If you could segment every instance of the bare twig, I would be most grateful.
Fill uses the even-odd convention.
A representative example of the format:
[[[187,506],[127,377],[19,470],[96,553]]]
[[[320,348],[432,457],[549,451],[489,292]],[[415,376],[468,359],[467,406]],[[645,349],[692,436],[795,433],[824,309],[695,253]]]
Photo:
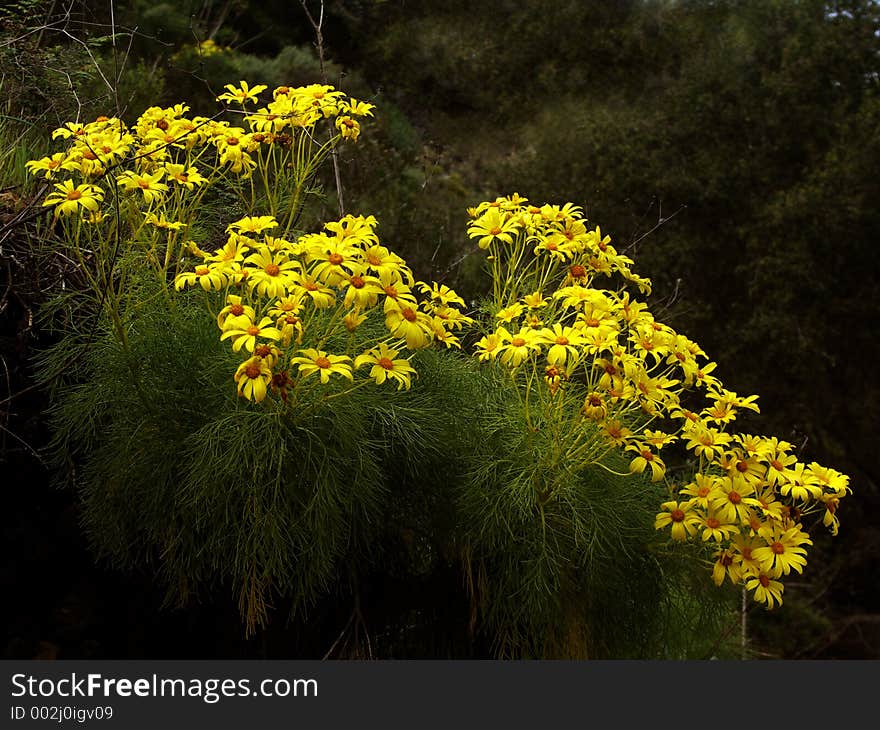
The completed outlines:
[[[318,54],[320,72],[322,83],[327,86],[327,77],[325,63],[323,35],[322,31],[324,16],[324,1],[321,0],[319,15],[317,21],[308,8],[306,0],[300,0],[306,15],[315,32],[316,40],[315,46]],[[334,145],[331,151],[340,217],[345,214],[343,191],[338,158],[338,151]],[[328,119],[331,137],[335,134],[331,123]]]

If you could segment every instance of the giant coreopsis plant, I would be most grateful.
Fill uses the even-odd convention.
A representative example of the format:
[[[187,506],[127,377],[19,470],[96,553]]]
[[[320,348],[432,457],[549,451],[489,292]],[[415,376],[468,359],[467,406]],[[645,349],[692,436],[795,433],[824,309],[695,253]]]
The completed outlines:
[[[713,363],[696,343],[655,318],[639,298],[651,285],[574,204],[536,206],[515,194],[473,208],[468,233],[486,253],[492,296],[481,306],[467,303],[446,283],[419,280],[368,212],[306,226],[302,210],[321,191],[318,172],[338,145],[355,143],[374,108],[327,85],[267,87],[227,84],[216,117],[189,116],[186,104],[149,108],[131,126],[116,118],[66,124],[54,132],[64,149],[28,165],[46,184],[46,219],[54,234],[49,252],[69,266],[71,288],[59,293],[48,314],[61,334],[42,357],[41,372],[53,389],[54,454],[61,473],[80,491],[84,526],[98,554],[122,566],[152,566],[175,604],[221,585],[234,590],[248,634],[269,622],[270,608],[283,602],[294,616],[358,592],[376,576],[406,576],[415,586],[454,567],[468,614],[448,619],[487,637],[497,656],[687,656],[700,635],[716,632],[727,611],[689,582],[694,559],[712,564],[715,582],[741,584],[769,608],[781,602],[784,576],[804,569],[810,519],[837,530],[836,506],[849,489],[846,476],[817,464],[800,464],[790,443],[733,430],[738,413],[757,410],[756,398],[725,390]],[[386,606],[385,635],[407,630],[413,613]],[[675,632],[686,616],[700,631]],[[668,528],[678,552],[655,530]]]
[[[506,370],[520,393],[523,426],[537,433],[551,432],[551,442],[535,454],[534,502],[542,517],[549,506],[567,498],[568,475],[589,469],[614,469],[609,457],[626,458],[630,474],[646,474],[669,490],[655,521],[656,529],[668,529],[673,540],[701,542],[714,550],[713,580],[744,585],[755,600],[771,608],[782,602],[783,578],[805,568],[810,524],[819,522],[837,534],[839,501],[849,492],[848,476],[816,463],[798,462],[792,444],[774,437],[738,432],[734,422],[742,411],[758,412],[757,395],[741,396],[726,389],[715,373],[716,366],[698,344],[654,317],[647,305],[633,296],[627,285],[649,294],[650,282],[632,272],[633,261],[616,250],[607,234],[588,224],[580,209],[572,204],[535,206],[516,194],[481,204],[471,211],[469,234],[487,254],[493,285],[482,337],[476,344],[475,356]],[[684,448],[688,476],[669,475],[663,455],[672,443]]]

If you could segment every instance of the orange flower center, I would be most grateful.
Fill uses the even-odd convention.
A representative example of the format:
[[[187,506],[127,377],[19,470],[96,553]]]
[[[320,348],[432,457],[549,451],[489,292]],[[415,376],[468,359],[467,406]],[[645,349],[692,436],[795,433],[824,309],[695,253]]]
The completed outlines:
[[[361,277],[357,276],[353,276],[350,280],[351,286],[357,289],[363,288],[365,285],[365,281]]]
[[[331,363],[327,357],[320,356],[314,360],[314,364],[318,367],[322,369],[327,369],[331,367]]]
[[[150,189],[150,182],[146,180],[141,179],[137,181],[137,185],[142,189],[146,190]]]
[[[82,196],[82,192],[75,189],[67,192],[67,199],[73,201],[80,199]]]
[[[742,473],[747,472],[749,468],[749,463],[743,460],[737,461],[736,467],[737,471]]]
[[[254,351],[254,355],[263,358],[268,357],[271,353],[271,349],[268,345],[263,345],[256,347]]]
[[[387,357],[383,357],[377,360],[377,364],[386,370],[393,370],[394,368],[393,362]]]
[[[238,138],[234,137],[227,137],[226,140],[227,145],[231,146],[235,146],[239,144],[239,142]]]
[[[654,457],[654,455],[648,450],[643,450],[639,453],[645,460],[649,462],[653,461]]]
[[[728,495],[728,500],[733,504],[738,504],[741,502],[742,498],[740,494],[732,490]]]
[[[588,396],[588,401],[591,406],[596,407],[600,406],[602,403],[602,399],[600,395],[596,394],[592,394]]]
[[[402,311],[402,315],[407,321],[411,322],[415,322],[417,319],[417,315],[415,311],[411,308],[407,308]]]
[[[259,377],[261,373],[261,369],[259,365],[255,363],[251,363],[246,366],[245,371],[246,376],[251,379],[255,379]]]
[[[671,517],[674,522],[681,522],[685,519],[685,514],[683,510],[679,509],[676,509],[671,512]]]
[[[502,233],[502,229],[501,228],[496,226],[492,228],[489,232],[491,236],[497,236]]]
[[[558,336],[555,341],[557,345],[562,345],[564,346],[569,345],[569,341],[567,337],[563,336]]]
[[[713,517],[709,517],[706,521],[706,525],[711,529],[717,529],[721,524],[719,520]]]
[[[771,466],[776,470],[781,472],[784,468],[783,465],[777,460],[775,459],[770,462]]]
[[[211,270],[207,267],[199,267],[195,270],[195,274],[198,276],[205,276],[209,274]]]
[[[98,159],[96,154],[90,150],[86,150],[83,154],[83,158],[87,160],[94,160]]]
[[[265,273],[270,276],[277,276],[280,272],[280,268],[276,263],[271,263],[265,266]]]
[[[742,547],[741,552],[742,556],[744,560],[751,560],[752,555],[752,551],[750,547]]]
[[[521,347],[525,345],[527,341],[521,337],[515,337],[511,339],[511,344],[515,347]]]
[[[779,555],[783,554],[785,551],[785,547],[782,542],[776,541],[771,544],[771,550],[774,554]]]
[[[344,260],[343,256],[337,253],[332,253],[328,255],[328,260],[332,265],[337,265],[341,264]]]
[[[705,486],[703,486],[698,489],[697,494],[698,497],[704,498],[709,494],[710,490],[710,488]]]
[[[255,325],[250,325],[246,330],[247,334],[251,336],[255,336],[259,334],[260,333],[260,329],[259,327]]]
[[[244,306],[240,304],[234,304],[230,306],[230,313],[234,316],[241,316],[244,312]]]
[[[770,582],[770,578],[766,575],[762,574],[763,575],[760,575],[758,580],[763,587],[766,588],[769,586]]]
[[[316,284],[312,282],[307,281],[303,283],[303,287],[307,290],[310,291],[318,291],[320,287]]]

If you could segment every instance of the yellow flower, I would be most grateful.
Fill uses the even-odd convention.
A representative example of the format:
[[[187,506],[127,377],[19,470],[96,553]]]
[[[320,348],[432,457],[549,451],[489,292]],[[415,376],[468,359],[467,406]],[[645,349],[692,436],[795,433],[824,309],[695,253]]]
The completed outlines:
[[[208,180],[200,174],[194,166],[187,167],[181,164],[166,163],[164,167],[168,179],[179,185],[191,190],[197,185],[207,184]]]
[[[679,494],[686,495],[690,497],[689,503],[697,507],[704,509],[709,509],[710,502],[722,495],[720,491],[717,487],[717,477],[699,473],[694,476],[695,481],[680,489]]]
[[[366,320],[366,315],[356,310],[348,313],[343,319],[343,324],[349,332],[353,332],[358,327]]]
[[[725,522],[733,522],[738,521],[743,524],[748,524],[749,512],[749,505],[743,500],[754,492],[754,487],[738,476],[719,478],[717,484],[718,492],[716,497],[711,502],[711,506]]]
[[[486,250],[493,242],[498,241],[510,244],[520,227],[516,219],[497,208],[490,208],[479,218],[471,223],[467,231],[470,238],[477,238],[479,247]]]
[[[276,219],[272,216],[247,216],[236,221],[228,225],[226,229],[227,232],[235,231],[239,233],[260,233],[266,230],[270,230],[275,228],[279,225]]]
[[[32,175],[39,176],[40,174],[47,179],[51,179],[56,173],[62,169],[62,165],[67,160],[67,156],[65,152],[54,153],[51,157],[45,157],[38,160],[32,160],[25,163],[26,168]]]
[[[377,347],[358,356],[354,362],[355,370],[366,364],[372,364],[370,375],[379,385],[389,380],[395,380],[398,384],[398,391],[404,388],[409,389],[411,384],[411,377],[416,371],[407,359],[396,359],[400,351],[389,348],[385,343],[380,343]]]
[[[224,330],[220,338],[222,340],[233,338],[233,349],[236,353],[243,348],[254,353],[257,338],[276,340],[281,339],[281,333],[274,325],[273,321],[268,317],[263,317],[258,324],[245,315],[240,317],[230,318],[225,322]]]
[[[849,485],[849,477],[842,473],[833,469],[821,466],[816,462],[811,462],[807,469],[813,481],[822,486],[826,490],[837,496],[843,497],[847,492],[851,492]]]
[[[311,299],[315,307],[319,309],[327,308],[333,305],[336,300],[336,296],[334,292],[311,276],[302,272],[298,272],[296,276],[297,282],[297,287],[294,291],[301,293],[303,296],[308,295]]]
[[[551,329],[545,328],[538,333],[539,342],[550,346],[546,356],[547,362],[552,365],[564,366],[567,361],[574,363],[579,359],[581,346],[585,344],[584,336],[573,328],[557,323]]]
[[[351,140],[356,142],[360,134],[360,124],[349,116],[341,116],[336,119],[335,125],[339,131],[342,138]]]
[[[117,183],[123,187],[127,191],[139,189],[142,193],[145,201],[150,204],[160,199],[168,189],[167,185],[160,182],[164,175],[164,170],[160,169],[153,173],[138,173],[129,170],[121,173],[117,179]]]
[[[419,282],[416,286],[417,289],[430,297],[434,301],[446,306],[454,304],[464,307],[466,302],[452,289],[444,284],[439,284],[433,281],[430,285],[425,282]]]
[[[184,286],[198,284],[206,291],[213,289],[219,290],[226,286],[228,279],[227,273],[224,271],[224,267],[216,264],[212,264],[209,266],[205,265],[197,267],[193,272],[182,272],[175,277],[175,287],[178,291],[184,288]]]
[[[395,336],[405,340],[409,349],[419,349],[429,345],[434,335],[431,320],[421,312],[412,307],[404,305],[398,308],[397,306],[387,309],[385,320],[387,329]]]
[[[519,303],[515,303],[496,312],[496,319],[503,323],[510,323],[521,315],[524,307]]]
[[[145,213],[145,223],[162,229],[171,230],[178,230],[185,227],[187,225],[182,222],[173,222],[166,219],[164,212],[160,213],[157,217],[155,213]]]
[[[604,419],[607,414],[608,407],[606,402],[602,393],[595,391],[588,393],[580,412],[587,418],[598,421]],[[559,377],[558,372],[558,368],[554,368],[558,374],[554,377]]]
[[[54,185],[56,191],[49,194],[42,206],[55,206],[55,216],[62,215],[69,215],[75,213],[80,207],[88,211],[97,212],[100,203],[103,199],[104,193],[102,189],[92,184],[82,184],[77,186],[70,180],[66,180],[62,183]]]
[[[516,334],[512,334],[503,327],[499,327],[497,331],[503,342],[499,350],[501,362],[513,368],[517,367],[534,353],[540,352],[541,346],[536,333],[532,330],[527,328],[522,329]]]
[[[811,470],[807,469],[803,463],[796,463],[794,468],[789,471],[787,480],[779,486],[780,493],[784,496],[789,496],[793,499],[806,502],[813,499],[817,499],[822,495],[823,490],[815,475]]]
[[[781,605],[784,587],[782,583],[772,579],[772,577],[763,572],[756,575],[752,575],[747,578],[746,583],[746,589],[754,591],[754,599],[766,605],[768,609],[772,609],[776,605]]]
[[[634,452],[638,455],[631,461],[629,469],[630,473],[642,473],[649,465],[652,473],[651,481],[656,482],[663,478],[666,470],[665,464],[661,458],[653,453],[648,444],[641,442],[628,445],[625,450]]]
[[[739,532],[739,526],[721,520],[719,516],[710,510],[705,516],[701,517],[700,526],[702,529],[702,540],[707,541],[711,539],[720,542]]]
[[[248,399],[260,402],[265,398],[267,391],[267,385],[271,382],[273,374],[267,358],[253,357],[239,365],[233,380],[237,383],[239,393]]]
[[[742,572],[740,556],[729,548],[718,551],[716,561],[713,567],[712,578],[716,585],[720,587],[723,583],[725,577],[729,577],[730,581],[735,585],[741,583],[742,579]]]
[[[787,528],[776,522],[766,523],[759,531],[759,535],[766,541],[766,545],[756,548],[752,552],[753,556],[761,565],[762,569],[772,577],[777,577],[788,574],[793,570],[799,573],[803,573],[803,568],[806,564],[806,549],[801,545],[812,545],[811,539],[801,528],[799,523]]]
[[[241,296],[231,294],[227,296],[227,305],[217,314],[217,323],[220,330],[222,331],[226,329],[225,324],[228,319],[236,318],[244,316],[250,323],[255,317],[254,307],[244,304]]]
[[[360,309],[367,309],[376,305],[379,296],[383,291],[380,281],[376,277],[364,275],[364,266],[357,266],[347,279],[348,285],[343,299],[345,306]]]
[[[246,280],[249,288],[254,289],[262,296],[270,298],[282,297],[297,284],[297,273],[301,266],[298,261],[288,259],[282,254],[275,256],[267,248],[263,247],[250,255],[244,261],[248,275]]]
[[[701,519],[693,512],[690,503],[680,503],[676,501],[670,501],[662,504],[663,512],[657,514],[655,520],[655,529],[662,529],[671,525],[671,534],[673,539],[677,541],[684,541],[690,536],[694,535]]]
[[[475,345],[475,351],[480,361],[484,362],[495,358],[503,341],[500,334],[496,333],[491,333],[481,338]]]
[[[523,297],[522,300],[523,304],[530,309],[535,309],[545,307],[548,303],[546,299],[544,299],[542,291],[536,291]]]
[[[696,455],[702,456],[711,461],[724,452],[724,447],[731,443],[731,436],[714,428],[698,424],[694,428],[689,431],[686,446],[687,449],[693,449]]]
[[[349,357],[332,355],[320,350],[311,348],[299,351],[303,356],[292,358],[291,362],[299,365],[299,371],[305,377],[318,372],[321,382],[325,384],[329,381],[331,374],[336,373],[353,381],[353,375]]]
[[[237,102],[242,104],[249,102],[257,103],[258,100],[257,95],[269,87],[265,85],[257,85],[251,88],[246,81],[241,80],[239,88],[230,83],[223,86],[227,91],[217,97],[217,101],[224,101],[230,103]]]

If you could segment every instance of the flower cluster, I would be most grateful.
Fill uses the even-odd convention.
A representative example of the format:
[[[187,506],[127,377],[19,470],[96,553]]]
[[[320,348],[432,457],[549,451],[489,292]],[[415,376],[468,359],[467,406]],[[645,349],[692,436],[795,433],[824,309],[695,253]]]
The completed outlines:
[[[174,283],[178,290],[191,286],[221,293],[222,308],[215,314],[221,338],[246,357],[233,375],[240,395],[258,402],[273,393],[286,403],[301,381],[312,378],[326,385],[334,376],[354,383],[357,370],[367,371],[367,382],[396,384],[398,389],[409,389],[415,370],[405,354],[439,342],[448,347],[460,347],[455,331],[473,321],[461,312],[464,302],[454,291],[443,285],[416,281],[403,259],[382,245],[375,231],[375,217],[349,215],[327,224],[322,232],[303,235],[295,242],[274,234],[279,225],[273,216],[246,217],[229,225],[227,243],[213,254],[191,247],[201,261],[192,270],[179,273]],[[384,321],[379,335],[365,334],[357,339],[339,335],[356,333],[370,317]],[[343,353],[330,353],[328,343],[345,343]]]
[[[315,124],[328,119],[336,136],[319,148],[324,152],[341,139],[356,141],[361,131],[357,117],[372,116],[373,105],[350,98],[330,86],[316,84],[303,87],[277,87],[272,93],[272,102],[249,113],[246,106],[259,103],[259,94],[267,90],[265,85],[250,86],[244,80],[238,86],[226,84],[226,92],[217,97],[245,119],[246,128],[221,119],[187,115],[189,108],[182,103],[168,108],[149,107],[130,128],[119,118],[101,117],[86,124],[70,122],[54,131],[53,138],[67,141],[66,150],[26,163],[30,173],[54,182],[54,189],[42,204],[53,207],[56,216],[71,216],[82,212],[89,223],[103,220],[102,205],[116,194],[110,194],[114,186],[145,210],[156,212],[167,206],[175,209],[175,199],[214,180],[232,177],[249,178],[256,169],[282,169],[293,161],[312,157],[304,147],[316,145]]]
[[[612,451],[625,454],[632,474],[647,473],[654,483],[669,479],[661,450],[676,441],[698,464],[693,482],[670,486],[672,500],[666,501],[656,519],[656,528],[670,527],[673,540],[694,540],[715,545],[714,581],[720,585],[726,578],[751,590],[756,600],[771,607],[781,602],[783,576],[803,569],[809,537],[802,521],[806,516],[823,510],[822,522],[836,534],[838,501],[848,492],[848,477],[830,468],[798,462],[791,444],[775,438],[736,433],[731,426],[741,411],[758,412],[757,396],[741,396],[725,388],[715,373],[716,366],[696,343],[653,316],[646,304],[633,297],[624,285],[633,284],[643,293],[650,293],[650,281],[632,272],[632,260],[619,253],[598,227],[591,228],[577,206],[531,205],[517,194],[483,203],[470,211],[469,234],[488,255],[494,286],[489,314],[494,320],[476,345],[475,354],[483,362],[498,362],[522,387],[527,420],[535,403],[543,418],[553,420],[572,403],[579,408],[579,426],[562,435],[561,468],[576,470],[595,465],[609,469],[603,460]],[[621,284],[610,289],[615,274]]]

